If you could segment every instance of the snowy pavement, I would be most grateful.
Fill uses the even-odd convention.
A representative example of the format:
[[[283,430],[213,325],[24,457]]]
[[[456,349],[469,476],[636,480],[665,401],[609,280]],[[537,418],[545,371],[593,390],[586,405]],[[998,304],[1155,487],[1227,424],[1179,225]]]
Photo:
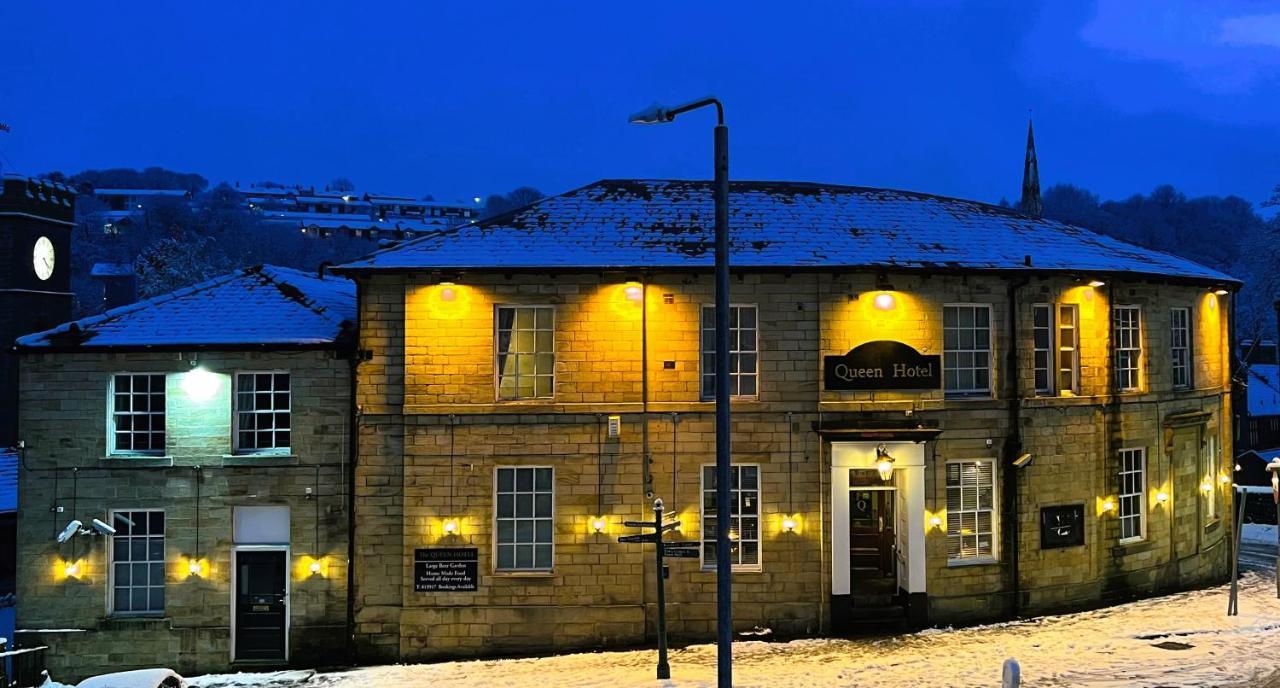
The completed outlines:
[[[1241,582],[1240,616],[1226,617],[1228,585],[1141,601],[1102,610],[957,630],[933,629],[914,634],[863,640],[803,640],[786,643],[744,642],[735,644],[735,686],[777,688],[819,686],[896,687],[999,686],[1003,661],[1012,656],[1022,664],[1023,686],[1050,687],[1082,686],[1173,687],[1280,685],[1280,608],[1273,571],[1275,526],[1249,533],[1254,556]],[[715,685],[715,646],[699,645],[671,651],[672,681],[654,680],[654,650],[585,653],[539,658],[381,666],[334,673],[291,672],[205,676],[188,680],[195,688],[271,687],[288,688],[406,688],[460,686],[511,687],[523,686],[692,688]]]

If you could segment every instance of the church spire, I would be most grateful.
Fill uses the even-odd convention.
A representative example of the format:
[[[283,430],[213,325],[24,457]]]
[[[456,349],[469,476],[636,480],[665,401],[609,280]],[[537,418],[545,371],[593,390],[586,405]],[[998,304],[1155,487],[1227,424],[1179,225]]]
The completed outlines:
[[[1041,197],[1037,158],[1035,149],[1032,123],[1029,119],[1021,198],[1019,208],[1025,213],[1038,219],[1041,215],[1043,208]]]

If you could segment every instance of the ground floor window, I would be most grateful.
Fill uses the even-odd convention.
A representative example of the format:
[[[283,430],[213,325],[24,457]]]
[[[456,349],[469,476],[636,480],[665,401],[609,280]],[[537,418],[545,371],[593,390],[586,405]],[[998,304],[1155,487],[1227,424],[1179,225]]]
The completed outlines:
[[[726,524],[729,529],[731,560],[735,568],[758,569],[760,562],[760,496],[759,465],[733,465],[731,469],[730,501]],[[713,567],[716,562],[716,541],[721,520],[716,498],[717,483],[715,465],[703,466],[702,481],[702,517],[703,567]]]
[[[554,542],[553,536],[554,486],[553,468],[548,467],[498,467],[496,472],[496,568],[500,571],[550,571],[552,567]]]
[[[1119,500],[1118,511],[1120,526],[1120,538],[1122,542],[1141,540],[1145,535],[1145,503],[1146,481],[1145,448],[1134,448],[1121,450],[1119,458]]]
[[[112,536],[110,577],[111,599],[111,613],[118,615],[162,615],[165,610],[165,513],[159,510],[112,511],[112,525],[117,532]]]
[[[948,560],[952,562],[965,562],[995,559],[995,467],[992,459],[947,462],[946,467],[946,485]]]

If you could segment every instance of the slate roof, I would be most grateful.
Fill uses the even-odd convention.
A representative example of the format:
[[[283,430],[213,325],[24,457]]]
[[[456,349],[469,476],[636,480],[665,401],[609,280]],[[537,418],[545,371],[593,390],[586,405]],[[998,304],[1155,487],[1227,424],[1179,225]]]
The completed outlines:
[[[1280,415],[1280,367],[1275,364],[1251,364],[1249,368],[1247,395],[1248,414],[1252,416],[1265,416]]]
[[[939,270],[1026,270],[1137,274],[1239,284],[1228,275],[1175,256],[1137,247],[1072,225],[1028,217],[1013,210],[982,203],[906,191],[811,183],[742,181],[730,185],[731,264],[739,268],[888,268]],[[404,243],[339,267],[344,271],[434,269],[710,268],[713,264],[713,206],[711,182],[679,180],[603,180],[482,221]]]
[[[267,265],[247,268],[185,288],[17,339],[19,350],[64,349],[78,350],[111,349],[255,347],[331,346],[344,335],[356,318],[355,284],[346,278],[328,276],[322,279],[313,273]]]

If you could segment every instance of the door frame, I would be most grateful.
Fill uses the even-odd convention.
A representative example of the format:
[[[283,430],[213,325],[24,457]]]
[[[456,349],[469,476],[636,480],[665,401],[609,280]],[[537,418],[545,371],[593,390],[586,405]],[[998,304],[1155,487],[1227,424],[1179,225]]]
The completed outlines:
[[[902,543],[899,553],[906,562],[897,566],[896,577],[899,589],[911,594],[925,594],[925,539],[926,535],[924,478],[925,466],[925,444],[911,441],[831,441],[830,485],[832,505],[830,521],[831,533],[830,547],[831,565],[830,594],[834,596],[849,595],[852,589],[848,561],[849,532],[847,523],[849,486],[848,469],[876,469],[876,448],[882,443],[896,460],[892,482],[878,489],[894,489],[903,504],[895,504],[895,515],[900,508],[904,510],[906,529],[900,532],[895,526],[895,538]]]
[[[897,517],[898,503],[898,487],[893,484],[870,486],[848,486],[845,492],[846,501],[844,511],[846,517],[851,510],[850,502],[852,491],[857,490],[892,493],[890,497],[895,521]],[[893,576],[895,583],[898,587],[903,587],[904,575],[899,564],[898,544],[906,534],[899,534],[896,522],[891,522],[894,537],[892,558],[894,563],[894,569]],[[850,530],[846,530],[844,537],[847,544],[852,534]],[[853,580],[850,569],[846,574],[849,578],[849,583],[852,588]],[[849,529],[847,517],[844,521],[844,528]]]
[[[231,663],[252,664],[274,664],[276,660],[260,660],[256,659],[240,660],[236,658],[236,644],[238,584],[238,552],[249,552],[277,551],[284,553],[284,574],[285,582],[284,613],[285,617],[284,630],[284,655],[281,662],[288,662],[290,653],[291,623],[291,553],[289,545],[235,545],[231,549],[230,604],[231,611],[230,626],[230,659]]]

